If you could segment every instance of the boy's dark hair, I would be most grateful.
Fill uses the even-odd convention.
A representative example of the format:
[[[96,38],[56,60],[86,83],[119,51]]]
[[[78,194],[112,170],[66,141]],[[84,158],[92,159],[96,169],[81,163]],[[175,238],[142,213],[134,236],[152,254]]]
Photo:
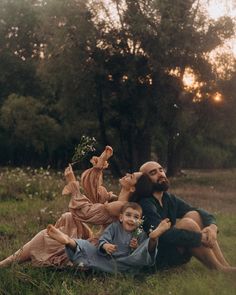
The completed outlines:
[[[140,176],[140,177],[137,181],[135,185],[135,190],[131,197],[130,196],[130,201],[133,202],[137,202],[142,198],[149,197],[153,192],[153,184],[151,180],[148,175],[144,174]]]
[[[142,210],[141,206],[137,203],[133,202],[129,202],[125,203],[121,209],[121,213],[124,213],[126,209],[131,208],[140,212],[141,216],[142,214]]]

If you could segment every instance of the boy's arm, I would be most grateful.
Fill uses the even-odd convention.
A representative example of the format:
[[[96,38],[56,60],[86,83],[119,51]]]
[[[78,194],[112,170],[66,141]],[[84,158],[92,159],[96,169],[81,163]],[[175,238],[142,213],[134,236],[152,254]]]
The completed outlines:
[[[165,242],[169,244],[180,246],[193,247],[199,247],[201,244],[202,234],[200,233],[195,232],[182,229],[178,229],[174,227],[169,228],[163,235],[162,233],[161,239]],[[144,199],[144,201],[139,203],[143,209],[144,221],[143,227],[146,233],[149,234],[150,230],[156,228],[160,223],[162,219],[160,215],[157,213],[155,205],[153,203],[146,199]]]
[[[170,228],[171,224],[169,219],[167,218],[163,220],[162,220],[159,225],[158,225],[156,229],[155,229],[151,232],[150,232],[149,236],[148,251],[150,252],[154,251],[155,247],[156,247],[158,238],[165,232]]]
[[[113,223],[111,224],[106,228],[101,236],[100,236],[98,244],[98,251],[102,253],[104,253],[104,245],[107,244],[113,244],[114,234],[114,226],[115,224]]]

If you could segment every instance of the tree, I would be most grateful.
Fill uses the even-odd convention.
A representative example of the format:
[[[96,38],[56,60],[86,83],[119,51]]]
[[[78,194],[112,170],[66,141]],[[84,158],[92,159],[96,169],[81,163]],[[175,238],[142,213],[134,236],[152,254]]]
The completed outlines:
[[[39,54],[38,49],[40,45],[37,38],[36,32],[39,22],[37,6],[33,5],[36,1],[24,0],[13,1],[7,0],[2,0],[0,4],[0,54],[0,86],[1,90],[0,101],[1,102],[9,95],[12,93],[17,93],[21,95],[31,95],[35,96],[39,95],[41,90],[39,81],[37,80],[36,67]]]
[[[52,118],[45,113],[47,113],[44,105],[38,100],[32,97],[26,97],[13,94],[10,95],[1,108],[0,115],[0,122],[3,132],[7,133],[7,140],[8,148],[7,153],[13,165],[32,164],[39,162],[35,159],[41,156],[42,159],[46,154],[49,160],[56,149],[62,136],[61,133],[61,129],[58,123]],[[5,159],[9,158],[5,154]]]
[[[199,110],[204,103],[215,89],[214,74],[210,63],[206,56],[212,50],[233,34],[233,24],[231,18],[223,18],[217,21],[209,20],[202,11],[198,1],[174,1],[170,0],[162,1],[145,0],[141,1],[113,1],[118,7],[120,26],[109,29],[107,26],[101,27],[103,34],[103,46],[106,50],[108,56],[106,60],[118,60],[121,65],[119,74],[114,73],[118,68],[107,69],[106,79],[111,78],[116,86],[106,96],[106,101],[114,101],[109,115],[116,110],[116,116],[122,123],[115,125],[113,138],[117,139],[132,168],[136,168],[139,163],[132,152],[125,153],[126,150],[137,150],[140,145],[139,157],[142,161],[150,159],[150,151],[143,148],[157,141],[155,131],[163,132],[160,137],[166,136],[167,140],[161,148],[166,150],[166,157],[169,175],[174,175],[179,171],[182,161],[181,153],[188,143],[187,139],[192,130],[199,133],[202,131],[198,128]],[[187,69],[192,70],[199,83],[198,90],[188,94],[182,80]],[[145,75],[137,71],[138,59],[146,62]],[[140,89],[145,83],[142,81],[146,81],[146,91],[142,93],[146,100],[143,105]],[[122,105],[122,94],[126,103]],[[115,110],[114,105],[121,106]],[[139,139],[143,133],[145,138]],[[126,83],[122,80],[126,76]],[[122,124],[124,128],[125,132],[122,132]],[[140,123],[145,121],[145,125]],[[138,112],[139,107],[142,111]],[[121,141],[121,132],[123,136]]]

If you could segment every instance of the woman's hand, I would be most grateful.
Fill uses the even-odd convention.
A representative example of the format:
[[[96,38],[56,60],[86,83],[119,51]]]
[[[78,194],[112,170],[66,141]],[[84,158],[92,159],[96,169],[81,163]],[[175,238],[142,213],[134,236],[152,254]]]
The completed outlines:
[[[73,169],[70,163],[67,168],[66,168],[64,172],[65,178],[67,183],[69,183],[73,181],[76,181],[76,178],[74,174]]]

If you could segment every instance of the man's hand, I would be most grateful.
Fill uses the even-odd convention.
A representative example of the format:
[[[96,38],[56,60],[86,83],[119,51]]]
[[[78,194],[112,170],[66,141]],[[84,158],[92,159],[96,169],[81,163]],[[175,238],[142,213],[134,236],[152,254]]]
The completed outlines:
[[[110,255],[114,253],[116,250],[117,252],[117,246],[113,244],[109,243],[104,243],[102,247],[106,252],[106,253]]]
[[[129,245],[132,249],[136,249],[138,246],[138,242],[137,238],[132,238]]]
[[[210,225],[202,229],[204,230],[201,231],[202,235],[202,242],[204,246],[212,248],[214,245],[217,239],[217,226],[213,224]]]

